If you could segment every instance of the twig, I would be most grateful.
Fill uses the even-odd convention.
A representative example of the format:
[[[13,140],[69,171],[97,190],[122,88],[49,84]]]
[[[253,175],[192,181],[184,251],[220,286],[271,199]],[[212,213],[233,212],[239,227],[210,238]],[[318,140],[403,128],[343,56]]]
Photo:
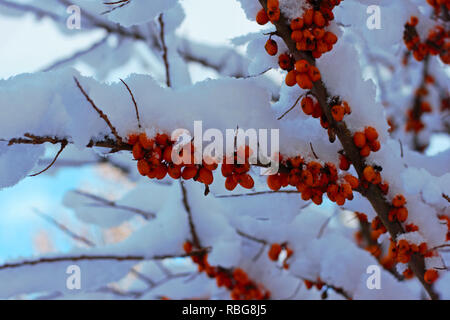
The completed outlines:
[[[300,95],[292,106],[279,117],[278,116],[277,120],[280,120],[292,110],[295,108],[299,101],[304,95],[303,93],[302,95]]]
[[[129,211],[133,213],[135,213],[141,216],[146,220],[157,217],[154,213],[149,212],[136,208],[128,206],[123,205],[119,205],[114,201],[108,200],[104,198],[85,192],[78,190],[74,190],[75,193],[93,200],[98,202],[105,206],[110,207],[121,210]]]
[[[171,87],[170,70],[170,68],[168,60],[168,50],[166,45],[164,31],[164,26],[163,15],[162,12],[159,16],[160,32],[160,39],[163,52],[163,59],[165,67],[166,73],[166,83],[168,87]]]
[[[220,195],[216,195],[213,197],[220,198],[230,198],[234,197],[251,196],[255,196],[269,194],[273,194],[284,193],[291,194],[296,193],[296,194],[300,193],[296,190],[280,190],[276,191],[262,191],[250,193],[238,194]]]
[[[138,127],[141,128],[140,117],[138,107],[134,96],[131,90],[127,84],[123,79],[120,79],[120,81],[124,84],[130,95],[135,108],[136,116],[137,117]]]
[[[319,159],[319,158],[315,152],[315,151],[311,142],[310,143],[310,148],[315,158],[315,159]]]
[[[101,111],[95,104],[94,102],[85,91],[76,77],[74,77],[74,79],[77,85],[81,92],[94,109],[99,115],[106,123],[117,140],[119,144],[123,144],[123,140],[119,135],[116,129],[111,123],[109,119],[106,114]]]
[[[60,149],[57,153],[53,160],[46,168],[39,172],[34,174],[31,174],[30,177],[38,176],[39,175],[45,172],[53,166],[53,165],[57,160],[59,156],[68,144],[67,140],[63,140],[62,142],[61,140],[61,145]]]
[[[187,213],[189,226],[191,235],[192,237],[194,247],[198,248],[202,248],[201,244],[194,225],[193,220],[191,209],[187,198],[187,191],[182,180],[180,183],[182,191],[182,201],[185,209]]]

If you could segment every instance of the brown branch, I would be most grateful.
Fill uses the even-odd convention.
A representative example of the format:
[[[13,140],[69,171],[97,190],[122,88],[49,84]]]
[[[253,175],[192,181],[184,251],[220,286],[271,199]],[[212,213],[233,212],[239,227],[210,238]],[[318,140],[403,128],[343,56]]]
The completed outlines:
[[[62,142],[61,140],[61,145],[60,149],[55,156],[51,163],[44,169],[37,173],[29,175],[31,177],[37,176],[45,172],[53,166],[53,165],[57,160],[59,156],[68,144],[67,140],[63,140]]]
[[[138,127],[141,128],[140,117],[138,108],[137,103],[135,99],[134,95],[129,87],[126,82],[122,79],[119,80],[124,84],[130,95],[135,108],[136,115],[138,124]]]
[[[450,197],[447,195],[443,193],[442,192],[442,197],[449,202],[450,202]]]
[[[193,244],[195,248],[202,248],[195,226],[193,222],[193,219],[191,210],[187,197],[187,191],[184,185],[184,181],[180,181],[181,188],[182,192],[182,199],[183,205],[187,213],[189,226],[191,235],[192,237]]]
[[[117,140],[119,144],[123,144],[123,140],[119,135],[115,127],[113,126],[108,117],[103,111],[98,108],[94,102],[85,91],[76,77],[74,77],[75,83],[76,81],[77,86],[86,99],[91,105],[94,109],[99,115],[106,123]]]
[[[204,249],[195,250],[190,253],[186,253],[178,255],[157,255],[152,257],[148,257],[141,255],[130,255],[126,256],[114,255],[90,255],[68,256],[49,258],[41,258],[34,260],[26,260],[14,263],[7,263],[0,266],[0,270],[10,269],[15,268],[26,266],[32,266],[41,264],[46,263],[52,263],[72,261],[72,262],[81,261],[103,261],[107,260],[118,261],[137,261],[156,260],[160,260],[176,258],[184,258],[186,257],[203,255],[208,252],[209,252],[210,248],[202,248]]]
[[[299,101],[304,95],[303,93],[302,95],[300,95],[292,106],[279,117],[278,116],[277,120],[280,120],[292,110],[295,108]]]
[[[164,27],[163,14],[161,13],[158,20],[160,25],[160,37],[161,45],[163,52],[163,59],[165,67],[166,73],[166,83],[168,87],[171,87],[170,70],[170,68],[168,60],[168,51],[165,40]]]
[[[153,213],[149,212],[133,207],[123,205],[119,205],[114,201],[108,200],[104,198],[85,192],[77,190],[73,192],[80,195],[98,202],[103,205],[109,207],[115,208],[116,209],[123,210],[138,214],[147,220],[155,217],[157,216]]]
[[[353,141],[352,134],[347,127],[344,121],[336,122],[332,116],[331,109],[327,103],[330,97],[329,93],[322,80],[315,81],[312,92],[317,99],[329,125],[336,134],[344,149],[346,156],[350,160],[359,176],[360,180],[363,178],[363,171],[366,166],[366,162],[360,155],[358,150]],[[398,235],[405,233],[402,226],[399,222],[390,222],[388,218],[388,214],[391,208],[391,205],[377,186],[371,184],[362,194],[368,199],[377,214],[389,232],[394,242]],[[310,53],[301,52],[296,49],[296,44],[291,38],[291,30],[287,19],[282,14],[279,21],[274,23],[278,35],[283,39],[289,50],[296,60],[306,59],[312,65],[316,65],[315,60]],[[438,299],[438,295],[433,290],[431,285],[425,282],[424,278],[425,268],[424,258],[420,255],[416,253],[412,255],[409,266],[432,299]],[[267,0],[258,0],[265,9],[267,9]]]

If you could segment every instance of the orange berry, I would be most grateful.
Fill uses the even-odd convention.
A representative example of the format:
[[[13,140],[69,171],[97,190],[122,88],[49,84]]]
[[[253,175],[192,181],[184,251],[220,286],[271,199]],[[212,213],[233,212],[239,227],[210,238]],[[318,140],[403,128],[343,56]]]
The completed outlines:
[[[268,176],[267,181],[268,186],[271,190],[276,191],[277,191],[281,188],[281,184],[280,177],[278,174],[276,174]]]
[[[404,207],[397,209],[397,214],[396,214],[398,222],[405,222],[407,220],[408,216],[408,212],[406,208]]]
[[[366,139],[370,142],[374,141],[378,139],[378,133],[376,129],[372,127],[368,126],[370,127],[365,128],[364,132]]]
[[[290,26],[292,30],[298,30],[303,28],[304,24],[304,23],[303,19],[299,18],[297,18],[292,20]]]
[[[339,105],[336,105],[332,107],[331,112],[334,120],[338,122],[342,121],[344,117],[345,111],[343,106]]]
[[[175,179],[179,179],[181,176],[181,166],[177,165],[169,165],[168,170],[168,174],[171,178]]]
[[[300,88],[307,90],[307,89],[311,89],[313,88],[313,84],[307,74],[303,73],[299,73],[296,77],[297,84],[298,84]]]
[[[434,269],[429,269],[425,272],[424,277],[424,279],[426,283],[431,284],[437,280],[439,276],[437,271]]]
[[[368,145],[371,151],[376,152],[380,150],[381,146],[380,142],[377,140],[373,141],[370,141]]]
[[[278,60],[280,68],[284,70],[287,70],[291,68],[291,59],[288,54],[284,54],[286,53],[280,55]]]
[[[155,137],[155,141],[158,145],[163,146],[167,146],[169,144],[169,140],[170,140],[168,135],[164,133],[165,134],[157,134]]]
[[[333,45],[337,42],[338,38],[337,37],[334,33],[330,32],[326,32],[323,39],[324,39],[326,43]]]
[[[366,157],[370,155],[371,149],[369,146],[370,145],[366,145],[360,150],[360,154],[362,157]]]
[[[342,170],[347,171],[350,167],[350,163],[348,159],[343,155],[340,155],[339,158],[340,162],[339,163],[339,168]]]
[[[313,20],[315,25],[319,27],[323,27],[325,24],[325,20],[321,12],[319,11],[315,11],[314,14]]]
[[[272,244],[269,250],[268,255],[271,261],[277,261],[279,257],[280,252],[281,254],[282,249],[281,245],[277,243],[273,243],[275,244]]]
[[[192,179],[197,175],[198,169],[196,166],[187,166],[189,167],[185,167],[182,172],[182,177],[184,180],[188,180]]]
[[[303,73],[307,73],[309,70],[310,65],[309,64],[307,61],[302,59],[303,60],[300,60],[296,61],[295,66],[296,71]]]
[[[137,162],[137,167],[139,172],[142,176],[146,176],[150,171],[150,166],[146,160],[144,159],[142,159]]]
[[[399,194],[395,196],[392,201],[393,206],[398,208],[404,206],[406,204],[406,200],[404,196],[400,194]]]
[[[321,74],[318,68],[314,66],[312,66],[309,68],[308,75],[312,82],[315,82],[321,79]]]
[[[229,176],[226,178],[225,185],[226,189],[230,191],[231,191],[235,189],[238,183],[233,177],[234,176]]]
[[[291,87],[295,85],[297,83],[296,79],[297,73],[295,70],[292,70],[287,73],[285,80],[286,85]]]
[[[138,142],[139,136],[138,134],[133,133],[128,135],[128,142],[130,145],[134,145]]]
[[[304,24],[308,26],[312,24],[314,19],[314,10],[312,9],[308,9],[305,13],[303,17],[304,20]]]
[[[322,39],[325,35],[325,30],[321,28],[317,28],[313,29],[313,34],[316,39]]]
[[[364,134],[365,133],[360,132],[356,132],[353,137],[353,140],[355,144],[358,148],[363,148],[366,144],[366,138]]]
[[[208,185],[212,184],[213,180],[213,176],[212,172],[204,167],[202,167],[201,169],[200,167],[198,181],[207,185]]]
[[[269,8],[268,6],[268,9],[267,14],[271,22],[273,23],[277,22],[280,18],[281,13],[279,8],[277,7]]]
[[[302,40],[303,36],[303,32],[300,30],[294,30],[291,34],[291,39],[296,42],[300,42]]]
[[[183,245],[183,249],[187,254],[188,252],[188,254],[192,252],[193,247],[192,243],[191,243],[188,241],[186,241]]]
[[[248,174],[244,174],[242,175],[241,175],[238,181],[239,184],[244,188],[248,189],[252,189],[254,185],[254,181],[252,177]]]
[[[366,166],[364,170],[363,171],[363,175],[366,181],[371,182],[375,180],[376,176],[374,168],[371,166]]]
[[[139,160],[144,158],[144,152],[140,144],[138,143],[133,146],[132,153],[135,160]]]
[[[351,175],[346,175],[344,178],[350,185],[352,189],[354,189],[358,188],[359,184],[359,179]]]
[[[154,145],[154,141],[151,139],[149,139],[145,133],[141,133],[139,136],[139,141],[142,147],[147,150],[151,150],[152,149]]]
[[[256,18],[256,22],[261,25],[264,25],[268,23],[269,22],[269,18],[265,10],[263,9],[261,9],[257,14]]]
[[[270,39],[266,42],[265,47],[266,51],[269,55],[273,56],[277,54],[278,50],[278,46],[275,40]]]
[[[166,165],[159,165],[155,170],[155,178],[159,179],[157,180],[162,180],[167,174],[168,170]]]
[[[306,97],[302,99],[301,103],[301,107],[304,113],[308,115],[310,115],[313,113],[314,109],[314,103],[311,97]]]

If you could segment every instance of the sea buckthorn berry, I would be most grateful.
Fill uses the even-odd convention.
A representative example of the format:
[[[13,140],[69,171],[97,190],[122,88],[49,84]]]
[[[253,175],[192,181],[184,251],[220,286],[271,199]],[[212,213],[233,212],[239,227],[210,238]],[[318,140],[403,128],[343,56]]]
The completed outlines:
[[[276,191],[278,191],[281,187],[281,183],[280,178],[278,174],[274,174],[276,175],[272,175],[268,176],[267,181],[268,186],[271,190]]]
[[[312,114],[314,110],[314,103],[311,97],[306,97],[302,99],[301,103],[301,107],[303,111],[306,115],[312,115]]]
[[[321,74],[318,68],[314,66],[310,66],[309,70],[308,71],[308,75],[312,82],[315,82],[321,79]]]
[[[365,133],[360,132],[356,132],[353,137],[353,140],[355,144],[358,148],[363,148],[366,144],[366,138],[364,134]]]
[[[308,75],[303,73],[299,73],[296,77],[297,84],[298,84],[300,88],[307,90],[307,89],[311,89],[313,88],[313,84]]]
[[[321,12],[319,11],[315,11],[314,14],[313,21],[316,26],[321,27],[325,26],[325,20]]]
[[[140,144],[138,143],[133,146],[132,153],[135,160],[139,160],[144,158],[145,155],[143,150]]]
[[[268,255],[271,261],[277,261],[282,250],[281,244],[275,243],[273,244],[272,244],[269,250]]]
[[[426,283],[431,284],[435,282],[438,278],[439,277],[438,272],[434,269],[428,269],[425,273],[424,275],[424,279]]]
[[[366,181],[371,182],[373,182],[376,178],[376,176],[374,168],[371,166],[366,166],[364,170],[363,171],[363,175]]]
[[[188,254],[192,252],[193,248],[192,242],[191,244],[189,241],[186,241],[183,245],[183,249],[187,254],[188,252]]]
[[[295,62],[295,67],[296,71],[300,72],[301,73],[307,73],[309,70],[310,65],[309,64],[306,60],[299,60]]]
[[[330,32],[326,32],[324,36],[324,39],[326,43],[333,45],[337,42],[338,38],[337,37],[334,33]]]
[[[297,18],[292,20],[290,26],[292,30],[298,30],[303,28],[304,24],[304,23],[303,19],[299,18]]]
[[[292,69],[291,59],[289,55],[287,54],[282,54],[279,56],[279,60],[278,60],[280,68],[284,70],[287,70]]]
[[[271,22],[273,23],[277,22],[280,18],[281,13],[279,8],[270,9],[268,8],[267,14]]]
[[[397,216],[397,220],[402,223],[406,221],[408,217],[408,212],[406,208],[404,207],[400,208],[398,208],[396,216]]]
[[[371,149],[369,145],[364,145],[362,149],[359,151],[361,152],[359,152],[362,157],[366,157],[370,155]]]
[[[336,105],[332,107],[331,112],[333,119],[338,122],[342,121],[344,117],[345,111],[343,106],[339,105]]]
[[[146,176],[150,171],[150,166],[146,160],[142,159],[137,162],[137,167],[139,172],[142,176]]]
[[[296,78],[297,74],[298,73],[294,70],[292,70],[287,73],[285,80],[286,85],[291,87],[297,84]]]
[[[308,26],[309,26],[313,23],[314,17],[314,10],[312,9],[308,9],[305,13],[303,18],[304,20],[304,24]]]
[[[236,179],[232,176],[228,176],[226,179],[225,184],[225,186],[227,190],[231,191],[235,189],[238,183]]]
[[[302,40],[303,36],[303,32],[300,30],[294,30],[291,34],[291,39],[296,42],[300,42]]]
[[[168,174],[171,178],[175,179],[179,179],[181,176],[181,166],[179,165],[175,165],[173,164],[168,166]]]
[[[273,56],[277,54],[278,50],[278,46],[276,42],[272,39],[270,39],[266,42],[265,47],[266,51],[269,55]]]
[[[128,135],[128,142],[130,145],[134,145],[138,142],[139,136],[140,135],[136,134],[133,133]]]
[[[188,166],[190,167],[185,167],[182,172],[182,177],[184,180],[188,180],[192,179],[196,176],[198,172],[198,168],[195,166]]]
[[[212,184],[213,180],[213,175],[211,171],[203,167],[201,169],[200,167],[198,181],[207,185],[208,185]]]
[[[154,141],[151,139],[149,139],[145,133],[141,133],[139,136],[139,142],[143,148],[147,150],[151,150],[152,149],[154,145]]]
[[[378,138],[378,133],[376,129],[370,126],[365,128],[364,133],[367,140],[371,142],[377,140]]]
[[[368,145],[371,151],[376,152],[380,150],[381,146],[380,142],[377,140],[373,141],[370,141]]]
[[[257,23],[261,25],[264,25],[268,23],[269,22],[269,18],[265,10],[263,9],[261,9],[257,14],[256,19]]]
[[[358,188],[359,184],[359,179],[351,175],[346,175],[344,178],[350,185],[352,189],[354,189]]]
[[[254,185],[254,181],[252,177],[248,174],[244,174],[240,175],[238,182],[242,187],[248,189],[252,189]]]
[[[395,196],[392,201],[393,206],[398,208],[404,206],[406,204],[406,200],[404,196],[400,194],[399,194]]]

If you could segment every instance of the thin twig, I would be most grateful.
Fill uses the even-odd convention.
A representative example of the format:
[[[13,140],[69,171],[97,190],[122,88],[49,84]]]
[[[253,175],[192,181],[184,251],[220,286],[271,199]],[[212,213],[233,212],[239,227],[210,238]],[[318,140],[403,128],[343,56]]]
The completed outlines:
[[[37,176],[45,172],[53,166],[53,165],[57,160],[59,156],[68,144],[67,140],[63,140],[61,143],[61,145],[60,149],[55,156],[52,162],[44,169],[37,173],[29,175],[31,177]]]
[[[166,83],[168,87],[171,87],[170,70],[170,68],[168,58],[168,51],[165,40],[164,27],[163,15],[162,12],[159,16],[160,32],[160,39],[163,52],[163,59],[165,67],[166,75]]]
[[[185,209],[187,213],[189,226],[191,235],[192,237],[194,247],[198,248],[202,248],[199,238],[197,234],[193,220],[191,209],[188,200],[187,191],[182,180],[180,183],[182,191],[182,201]]]
[[[280,120],[292,110],[295,108],[299,101],[304,95],[303,93],[302,95],[300,95],[292,106],[279,117],[278,116],[277,120]]]
[[[129,87],[126,82],[122,79],[119,80],[124,84],[130,95],[135,108],[136,115],[138,124],[138,127],[141,128],[140,117],[138,108],[134,95]]]

